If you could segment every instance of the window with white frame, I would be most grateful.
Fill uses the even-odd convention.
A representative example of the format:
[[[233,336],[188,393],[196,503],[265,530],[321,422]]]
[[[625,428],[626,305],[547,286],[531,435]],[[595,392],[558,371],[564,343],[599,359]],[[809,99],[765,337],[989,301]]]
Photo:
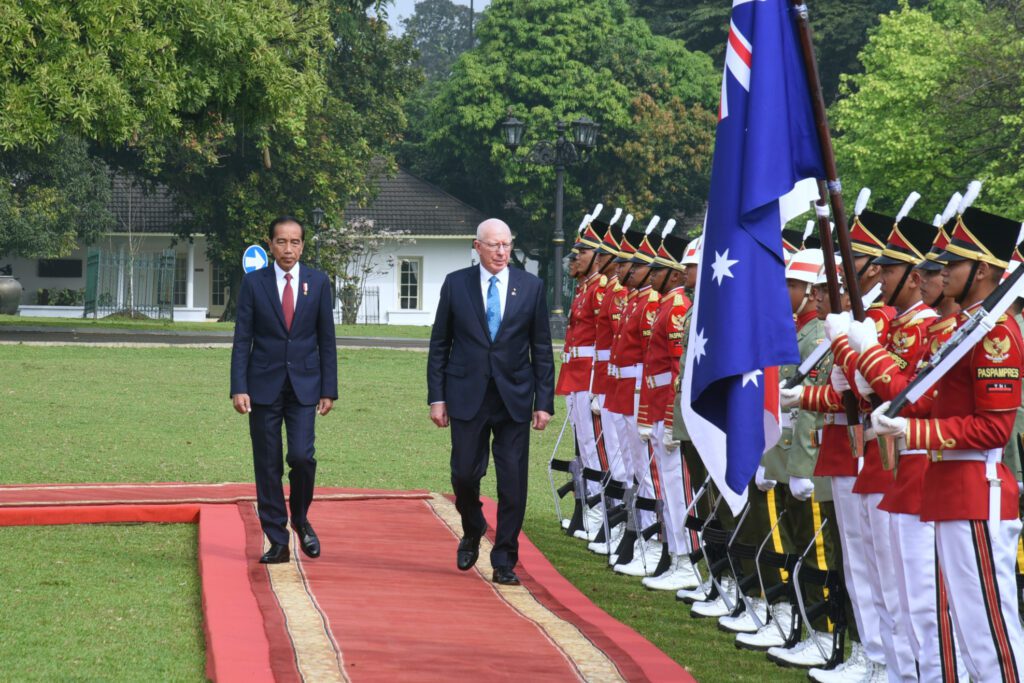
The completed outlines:
[[[187,303],[187,267],[188,265],[187,256],[183,254],[176,254],[174,279],[173,288],[173,306],[184,307]]]
[[[422,275],[423,259],[419,257],[400,257],[398,261],[399,289],[399,308],[403,310],[420,310],[422,306]]]
[[[226,303],[225,289],[229,286],[228,277],[228,269],[215,261],[211,265],[211,306],[224,306]]]

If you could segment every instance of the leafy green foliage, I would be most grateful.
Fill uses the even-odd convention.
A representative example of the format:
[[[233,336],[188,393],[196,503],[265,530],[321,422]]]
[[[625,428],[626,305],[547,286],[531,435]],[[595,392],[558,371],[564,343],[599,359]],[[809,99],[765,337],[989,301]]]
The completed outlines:
[[[498,127],[509,111],[528,123],[524,146],[555,137],[555,122],[587,115],[601,124],[597,149],[588,161],[567,171],[565,191],[566,230],[570,238],[578,216],[598,201],[625,207],[643,216],[656,211],[663,216],[696,216],[703,206],[713,134],[719,79],[708,57],[687,51],[679,42],[653,35],[645,23],[632,16],[625,0],[495,0],[485,12],[477,33],[478,46],[461,56],[431,102],[423,119],[414,123],[413,142],[403,150],[403,160],[417,173],[485,211],[510,218],[519,244],[529,254],[544,260],[552,222],[555,168],[522,164],[503,147]]]
[[[480,14],[470,17],[470,7],[456,4],[450,0],[422,0],[416,4],[414,14],[410,17],[402,20],[403,29],[411,37],[413,46],[419,53],[418,63],[428,80],[435,80],[445,78],[449,75],[452,65],[457,57],[472,46],[472,25],[479,20]]]
[[[865,73],[843,78],[842,97],[832,108],[830,118],[837,131],[836,152],[846,186],[855,192],[864,184],[874,190],[872,204],[893,214],[911,190],[922,193],[918,215],[926,220],[943,208],[949,196],[975,177],[987,181],[977,205],[1009,216],[1024,217],[1024,173],[1018,160],[1024,147],[1024,84],[1021,67],[1024,62],[1020,2],[982,4],[974,0],[944,0],[933,2],[928,10],[907,8],[884,16],[860,56]]]
[[[89,243],[115,224],[115,217],[105,208],[110,196],[110,184],[104,165],[89,155],[85,143],[79,138],[62,136],[35,149],[24,148],[0,152],[0,254],[16,253],[29,257],[60,257],[72,251],[79,242]]]

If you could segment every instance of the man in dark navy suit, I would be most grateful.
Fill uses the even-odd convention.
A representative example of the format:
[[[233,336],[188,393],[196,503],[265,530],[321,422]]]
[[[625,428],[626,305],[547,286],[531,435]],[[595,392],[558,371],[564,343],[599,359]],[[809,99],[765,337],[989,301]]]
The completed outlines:
[[[281,563],[290,560],[288,522],[282,484],[282,421],[287,431],[291,524],[298,536],[302,550],[310,557],[320,556],[320,542],[306,516],[313,497],[316,466],[314,440],[315,415],[327,415],[338,395],[336,343],[330,282],[325,274],[299,264],[304,244],[304,227],[294,218],[286,216],[274,220],[269,229],[269,243],[274,265],[245,275],[239,293],[231,365],[231,395],[236,411],[249,416],[260,523],[271,547],[260,559],[260,563]]]
[[[544,282],[523,270],[507,268],[513,240],[507,223],[491,218],[479,225],[474,243],[481,264],[450,273],[443,283],[430,343],[427,376],[431,420],[439,427],[451,427],[451,477],[464,534],[457,551],[457,567],[465,572],[477,562],[480,538],[487,528],[479,496],[480,482],[487,469],[489,444],[493,453],[498,493],[498,520],[491,560],[494,583],[516,585],[520,582],[514,571],[518,553],[518,537],[523,522],[527,493],[529,429],[544,430],[554,411],[554,366]]]

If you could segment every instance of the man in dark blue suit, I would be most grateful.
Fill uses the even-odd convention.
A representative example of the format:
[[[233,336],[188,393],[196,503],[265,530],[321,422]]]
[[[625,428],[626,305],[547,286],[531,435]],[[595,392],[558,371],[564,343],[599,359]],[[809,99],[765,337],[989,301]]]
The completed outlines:
[[[439,427],[451,427],[451,477],[464,534],[457,551],[457,567],[465,572],[477,562],[480,538],[487,528],[479,496],[480,482],[487,469],[489,443],[493,452],[498,494],[498,520],[491,560],[494,582],[512,586],[520,583],[514,571],[518,553],[518,537],[523,522],[527,494],[529,427],[543,431],[554,411],[554,365],[545,292],[542,280],[521,270],[507,268],[513,240],[508,225],[496,218],[481,223],[474,244],[481,264],[451,273],[444,280],[430,342],[427,376],[431,420]]]
[[[282,488],[282,421],[287,431],[291,523],[307,556],[319,557],[321,544],[306,515],[313,497],[316,466],[314,416],[328,414],[338,394],[336,345],[330,282],[325,274],[299,264],[304,244],[304,229],[296,219],[287,216],[276,219],[269,228],[269,243],[274,265],[244,275],[239,293],[231,365],[231,395],[236,411],[249,416],[257,494],[258,510],[261,526],[271,545],[259,562],[278,563],[289,561],[288,513]]]

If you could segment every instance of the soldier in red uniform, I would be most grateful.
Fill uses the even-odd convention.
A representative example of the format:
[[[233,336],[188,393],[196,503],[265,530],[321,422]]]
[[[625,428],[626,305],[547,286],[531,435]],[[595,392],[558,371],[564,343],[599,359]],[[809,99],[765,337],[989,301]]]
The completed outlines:
[[[889,513],[892,565],[879,566],[879,583],[894,588],[897,594],[893,614],[897,631],[894,637],[895,653],[899,660],[887,659],[889,672],[898,672],[901,679],[914,680],[917,676],[930,681],[957,679],[956,663],[947,612],[940,604],[935,566],[933,524],[920,520],[920,496],[927,459],[925,450],[905,450],[900,453],[895,484],[884,495],[879,507]],[[871,322],[851,323],[848,337],[852,350],[858,354],[856,380],[858,393],[865,397],[876,394],[884,400],[890,400],[910,382],[930,348],[930,329],[938,320],[938,315],[921,297],[922,270],[914,266],[935,263],[924,259],[936,238],[936,229],[926,223],[899,216],[882,255],[874,261],[882,267],[882,297],[900,312],[890,325],[889,343],[884,347],[878,344],[874,326]],[[946,619],[945,638],[941,637],[940,616]],[[913,660],[905,660],[904,643],[909,647]]]
[[[598,451],[605,471],[610,475],[607,490],[620,490],[627,485],[628,474],[622,454],[613,415],[603,408],[606,394],[614,379],[608,375],[608,364],[614,337],[617,332],[626,301],[627,291],[620,281],[619,272],[620,265],[613,262],[623,255],[620,244],[627,244],[623,234],[632,222],[632,216],[628,215],[620,228],[613,224],[605,234],[597,251],[603,264],[601,273],[607,275],[607,282],[598,311],[596,326],[594,371],[592,386],[591,413],[600,421],[602,438],[598,442]],[[589,549],[599,554],[608,555],[614,548],[622,534],[624,525],[620,523],[614,529],[610,529],[610,539],[603,539],[604,527],[598,531],[599,537],[588,545]],[[629,263],[625,263],[624,270],[628,271]]]
[[[826,320],[826,333],[833,342],[834,365],[831,380],[840,384],[838,388],[832,384],[783,390],[780,397],[785,405],[787,391],[796,393],[800,409],[825,413],[819,456],[814,472],[815,476],[831,478],[833,499],[843,553],[844,576],[856,619],[857,629],[867,666],[874,674],[884,675],[886,653],[892,646],[893,621],[887,610],[881,591],[873,587],[874,540],[887,531],[887,513],[878,513],[877,506],[892,479],[891,473],[882,469],[876,442],[866,443],[863,454],[855,451],[843,406],[841,394],[853,380],[856,367],[844,367],[842,354],[849,353],[848,344],[838,348],[835,341],[841,336],[845,342],[845,330],[835,329],[838,318],[834,314]],[[851,245],[860,293],[868,293],[879,282],[881,267],[871,263],[883,250],[894,220],[863,209],[866,197],[858,205],[850,231]],[[880,301],[867,308],[866,317],[874,322],[881,338],[887,337],[889,323],[895,316],[895,309]],[[850,661],[855,665],[861,654],[858,647]],[[862,196],[871,194],[864,189]]]
[[[648,589],[677,591],[684,588],[693,588],[700,585],[687,554],[692,550],[685,529],[686,491],[692,484],[679,447],[668,449],[664,442],[666,414],[671,414],[675,383],[683,350],[683,322],[691,303],[685,292],[685,268],[682,264],[686,243],[673,234],[663,234],[663,241],[653,264],[652,286],[663,295],[652,326],[650,341],[644,359],[637,419],[639,434],[654,456],[658,477],[657,494],[663,505],[664,534],[661,539],[662,547],[661,569],[642,581]]]
[[[1004,315],[983,339],[941,378],[932,393],[904,412],[915,417],[885,417],[885,403],[871,416],[877,433],[904,439],[908,449],[927,449],[931,462],[924,475],[921,509],[922,520],[935,522],[936,547],[966,668],[973,680],[1020,681],[1024,643],[1016,594],[1015,559],[1021,524],[1017,516],[1018,488],[1012,472],[1000,462],[1021,398],[1020,375],[1024,354],[1020,330],[1013,318]],[[943,271],[944,293],[957,299],[963,307],[962,323],[997,286],[1015,247],[1019,223],[971,208],[959,215],[942,258],[948,262]]]
[[[620,449],[626,462],[631,484],[636,481],[638,495],[645,498],[653,498],[656,469],[639,437],[636,420],[643,357],[650,338],[651,328],[660,298],[649,282],[650,266],[655,257],[657,245],[653,245],[651,241],[660,242],[660,235],[640,235],[630,259],[631,265],[625,284],[630,291],[620,325],[612,346],[608,373],[615,378],[606,396],[605,408],[616,415]],[[620,542],[614,566],[618,572],[641,576],[646,575],[656,567],[660,558],[660,546],[654,544],[643,556],[632,557],[634,548],[624,545],[634,542],[627,533]],[[638,511],[636,517],[639,529],[648,528],[654,521],[653,514],[648,511]],[[648,550],[642,540],[636,540],[635,544],[644,550]]]
[[[573,249],[575,258],[572,265],[579,283],[570,311],[562,357],[562,363],[555,392],[566,397],[568,419],[572,423],[578,453],[584,467],[594,470],[603,470],[596,443],[600,433],[590,410],[590,393],[594,367],[597,313],[608,279],[600,273],[600,265],[596,252],[608,225],[588,222],[579,234]],[[578,529],[570,526],[569,531],[575,536],[592,540],[602,525],[604,512],[597,506],[587,509],[584,500],[584,512]],[[598,482],[586,481],[585,490],[588,498],[597,493]]]

